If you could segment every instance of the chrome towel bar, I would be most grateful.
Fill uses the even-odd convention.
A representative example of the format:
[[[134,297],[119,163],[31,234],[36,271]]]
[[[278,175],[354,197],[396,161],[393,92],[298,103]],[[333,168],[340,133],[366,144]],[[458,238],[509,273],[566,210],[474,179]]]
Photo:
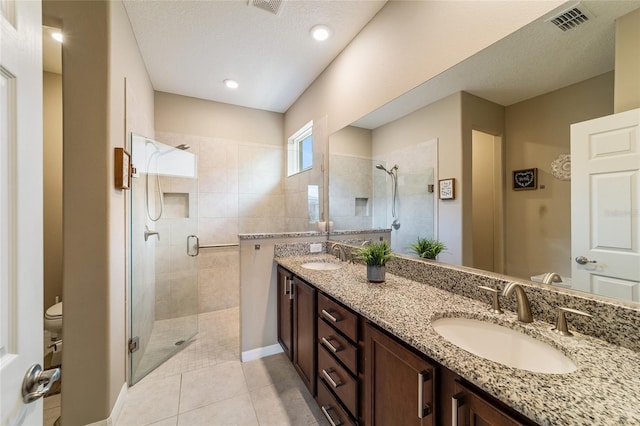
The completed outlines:
[[[203,245],[199,245],[198,248],[201,249],[217,248],[232,247],[236,247],[240,245],[236,243],[231,243],[229,244],[219,244]]]

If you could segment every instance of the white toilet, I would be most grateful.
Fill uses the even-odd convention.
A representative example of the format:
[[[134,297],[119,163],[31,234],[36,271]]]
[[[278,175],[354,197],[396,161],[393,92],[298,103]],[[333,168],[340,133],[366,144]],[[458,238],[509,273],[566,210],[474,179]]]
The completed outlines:
[[[53,340],[57,340],[62,339],[62,312],[63,306],[62,301],[53,305],[46,310],[44,317],[44,329],[50,332]]]

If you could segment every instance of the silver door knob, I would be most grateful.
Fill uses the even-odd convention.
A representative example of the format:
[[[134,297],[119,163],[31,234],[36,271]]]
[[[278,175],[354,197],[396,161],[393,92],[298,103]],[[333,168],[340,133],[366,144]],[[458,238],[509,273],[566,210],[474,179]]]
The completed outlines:
[[[22,389],[23,402],[26,404],[33,402],[45,395],[50,390],[52,385],[60,378],[60,369],[58,368],[43,371],[40,364],[33,364],[27,371],[23,380]],[[40,386],[43,386],[40,390]]]
[[[579,256],[575,258],[575,261],[579,264],[584,265],[590,263],[597,263],[597,261],[595,260],[590,260],[587,258],[583,256]]]

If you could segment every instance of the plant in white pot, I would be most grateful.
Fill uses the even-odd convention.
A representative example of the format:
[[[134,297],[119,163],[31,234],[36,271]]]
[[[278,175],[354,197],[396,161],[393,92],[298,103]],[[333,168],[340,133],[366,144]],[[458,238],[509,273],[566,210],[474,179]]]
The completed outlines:
[[[372,243],[366,246],[360,248],[355,251],[355,258],[364,262],[367,266],[367,279],[371,282],[384,282],[386,269],[386,264],[393,256],[391,249],[387,241],[382,241],[378,243]]]
[[[415,243],[410,244],[410,249],[416,254],[420,257],[428,259],[435,260],[439,253],[446,249],[445,244],[435,239],[431,239],[423,238],[418,237]]]

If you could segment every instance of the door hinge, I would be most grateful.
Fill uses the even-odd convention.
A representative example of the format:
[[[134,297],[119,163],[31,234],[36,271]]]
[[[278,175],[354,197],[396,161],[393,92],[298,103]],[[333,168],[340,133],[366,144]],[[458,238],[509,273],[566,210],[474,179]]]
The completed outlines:
[[[136,352],[139,348],[139,337],[137,336],[132,338],[131,338],[128,343],[128,348],[130,353]]]

